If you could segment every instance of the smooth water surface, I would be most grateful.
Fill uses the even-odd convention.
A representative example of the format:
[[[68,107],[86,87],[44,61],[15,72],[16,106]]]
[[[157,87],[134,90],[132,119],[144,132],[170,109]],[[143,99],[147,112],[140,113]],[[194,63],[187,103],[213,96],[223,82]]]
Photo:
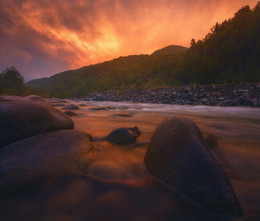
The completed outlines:
[[[26,217],[31,220],[39,216],[44,220],[162,220],[213,220],[223,220],[218,217],[204,216],[203,211],[196,212],[188,208],[190,203],[183,203],[169,197],[164,191],[154,188],[152,177],[146,169],[143,160],[148,144],[157,125],[167,118],[179,116],[188,118],[194,121],[205,136],[212,135],[217,141],[217,147],[210,149],[229,177],[239,200],[244,210],[244,216],[237,220],[260,220],[260,109],[247,107],[223,107],[150,104],[76,101],[69,101],[76,104],[81,108],[73,111],[79,116],[72,117],[76,129],[87,132],[93,136],[96,153],[82,161],[80,169],[80,176],[69,178],[59,178],[46,184],[35,193],[5,201],[1,204],[6,210],[5,214],[6,220],[18,217],[10,214],[15,208],[19,217]],[[121,127],[127,127],[136,124],[142,133],[135,144],[120,146],[108,143],[103,138],[114,129]]]

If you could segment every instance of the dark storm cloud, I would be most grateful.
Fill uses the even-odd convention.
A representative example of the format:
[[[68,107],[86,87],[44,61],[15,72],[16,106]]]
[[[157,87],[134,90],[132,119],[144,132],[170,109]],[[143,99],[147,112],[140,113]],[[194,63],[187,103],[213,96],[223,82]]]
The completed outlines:
[[[152,1],[146,0],[69,0],[1,0],[0,17],[0,69],[14,64],[27,79],[47,76],[61,71],[107,60],[123,55],[145,53],[150,53],[154,50],[172,44],[177,44],[188,46],[191,38],[202,38],[217,21],[221,22],[225,19],[233,16],[234,12],[244,5],[254,6],[258,0],[242,0],[238,1],[216,0],[185,0],[156,0]]]

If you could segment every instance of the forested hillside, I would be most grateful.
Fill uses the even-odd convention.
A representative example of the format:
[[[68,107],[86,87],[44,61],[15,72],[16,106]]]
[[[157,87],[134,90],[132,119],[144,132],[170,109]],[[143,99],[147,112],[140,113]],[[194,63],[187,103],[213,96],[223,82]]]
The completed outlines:
[[[49,78],[34,80],[26,84],[35,87],[45,92],[50,96],[67,97],[80,97],[92,92],[119,89],[143,89],[190,84],[217,84],[251,82],[256,82],[260,81],[260,1],[252,10],[247,6],[243,7],[236,13],[232,19],[227,20],[222,23],[216,23],[204,39],[196,41],[193,38],[189,49],[179,46],[169,46],[160,50],[155,51],[152,55],[136,55],[125,57],[121,57],[113,60],[98,64],[84,67],[77,70],[67,71],[53,76]]]
[[[202,40],[196,41],[192,39],[190,48],[186,55],[182,65],[183,65],[182,70],[178,73],[178,77],[184,85],[185,84],[192,82],[204,84],[213,83],[251,82],[260,81],[260,3],[259,1],[252,11],[247,5],[236,12],[234,18],[227,20],[220,24],[216,23],[209,34]]]
[[[151,88],[169,85],[180,84],[170,77],[174,74],[170,71],[177,69],[180,62],[183,59],[184,53],[171,54],[167,54],[153,55],[136,55],[118,58],[111,61],[89,66],[87,66],[77,70],[67,71],[53,76],[49,78],[38,79],[27,83],[30,86],[36,87],[42,90],[47,90],[50,96],[67,97],[82,96],[92,92],[98,91],[118,89],[132,89]]]

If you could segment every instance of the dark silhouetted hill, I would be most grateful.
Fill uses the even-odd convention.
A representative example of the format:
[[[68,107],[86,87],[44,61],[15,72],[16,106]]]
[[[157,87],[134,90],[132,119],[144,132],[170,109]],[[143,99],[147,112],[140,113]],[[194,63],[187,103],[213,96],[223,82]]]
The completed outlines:
[[[165,47],[161,49],[157,50],[151,54],[154,55],[158,55],[173,54],[175,55],[182,54],[188,50],[188,48],[181,46],[174,45],[170,45],[170,46]]]
[[[132,89],[151,88],[173,84],[175,83],[169,80],[174,73],[170,71],[177,69],[178,64],[184,55],[184,53],[177,53],[157,55],[135,55],[124,57],[120,57],[116,59],[93,65],[88,66],[75,70],[66,71],[47,78],[33,80],[27,83],[28,86],[37,88],[43,92],[47,93],[51,96],[64,97],[76,97],[83,96],[89,93],[99,91],[121,89]]]

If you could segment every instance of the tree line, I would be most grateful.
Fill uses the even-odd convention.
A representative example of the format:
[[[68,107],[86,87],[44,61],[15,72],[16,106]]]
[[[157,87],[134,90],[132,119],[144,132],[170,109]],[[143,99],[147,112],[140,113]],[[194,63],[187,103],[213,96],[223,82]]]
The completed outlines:
[[[235,13],[234,17],[221,23],[217,23],[212,27],[211,32],[206,35],[204,39],[196,41],[192,39],[190,48],[187,53],[183,61],[181,69],[177,72],[177,76],[182,83],[182,84],[193,83],[209,84],[212,83],[230,83],[253,82],[260,81],[260,0],[252,10],[251,10],[249,6],[245,6]]]
[[[26,88],[24,83],[24,79],[20,72],[14,67],[12,66],[13,67],[9,67],[0,72],[0,94],[20,95],[21,95],[25,94]]]
[[[0,95],[17,95],[21,96],[31,94],[37,94],[42,96],[43,94],[36,88],[30,87],[26,85],[25,84],[24,79],[22,75],[18,69],[13,66],[12,66],[5,69],[0,72]]]

